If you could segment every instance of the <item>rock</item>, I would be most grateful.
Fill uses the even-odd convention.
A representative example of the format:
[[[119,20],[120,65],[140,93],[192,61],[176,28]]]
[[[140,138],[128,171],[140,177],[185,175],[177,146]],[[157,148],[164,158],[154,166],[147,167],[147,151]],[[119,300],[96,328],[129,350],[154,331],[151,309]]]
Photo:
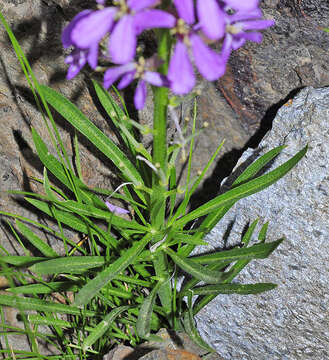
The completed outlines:
[[[180,332],[177,333],[169,332],[165,329],[160,329],[156,335],[162,338],[163,342],[148,341],[135,348],[119,345],[108,354],[103,357],[103,360],[201,360],[201,356],[205,355],[207,352],[200,348],[189,338],[187,334]],[[206,355],[206,360],[222,360],[222,358],[216,353]]]
[[[271,127],[271,123],[276,112],[288,99],[293,98],[297,91],[305,86],[322,87],[329,85],[329,69],[327,59],[329,44],[329,35],[320,28],[328,26],[329,8],[329,2],[320,0],[269,0],[260,2],[265,18],[275,20],[275,25],[263,32],[263,40],[261,44],[249,43],[234,53],[230,60],[225,76],[217,82],[216,87],[231,106],[240,122],[249,133],[254,135],[253,145],[257,145],[267,130]]]
[[[266,360],[325,359],[329,357],[328,347],[329,269],[329,163],[329,87],[318,89],[309,87],[302,90],[295,98],[280,109],[273,123],[273,128],[264,138],[256,150],[248,149],[238,162],[236,169],[250,158],[254,158],[279,145],[288,145],[270,166],[271,170],[286,161],[307,144],[309,148],[305,157],[283,178],[269,188],[240,201],[229,211],[208,236],[207,240],[213,248],[229,247],[239,243],[245,225],[260,217],[260,224],[270,221],[267,241],[285,237],[284,241],[268,259],[251,262],[235,280],[240,283],[273,282],[279,285],[275,290],[256,296],[222,295],[212,302],[197,315],[198,328],[206,341],[225,359],[245,360],[250,359]],[[238,172],[233,171],[232,177],[236,177]],[[204,248],[197,251],[203,252]]]

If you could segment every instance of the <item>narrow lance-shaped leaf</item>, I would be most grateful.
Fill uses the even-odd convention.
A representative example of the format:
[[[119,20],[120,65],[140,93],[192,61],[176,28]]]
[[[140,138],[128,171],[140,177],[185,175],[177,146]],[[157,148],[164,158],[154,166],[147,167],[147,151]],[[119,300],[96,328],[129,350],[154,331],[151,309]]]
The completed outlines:
[[[87,304],[97,293],[100,289],[113,279],[135,261],[135,260],[152,238],[151,234],[147,234],[144,238],[138,241],[119,258],[113,263],[109,265],[106,269],[101,272],[93,279],[88,281],[86,285],[80,290],[75,299],[75,304],[79,306]]]
[[[258,239],[260,243],[264,243],[265,242],[268,228],[269,222],[266,222],[262,227],[259,233],[258,238]]]
[[[92,330],[88,336],[83,342],[82,346],[82,350],[85,351],[91,347],[111,326],[114,320],[123,312],[130,308],[129,304],[126,306],[121,306],[112,310],[109,314],[107,314],[101,322]]]
[[[16,219],[16,223],[17,227],[22,234],[22,235],[26,237],[27,240],[41,252],[44,256],[49,257],[57,257],[58,255],[53,249],[53,248],[46,243],[46,242],[41,239],[28,227],[21,222],[17,220]]]
[[[238,294],[243,295],[256,294],[260,293],[274,289],[278,285],[270,283],[259,283],[255,284],[231,284],[209,285],[197,287],[192,289],[193,295],[206,295],[217,294],[215,295],[222,294]]]
[[[165,250],[175,263],[183,270],[189,274],[200,280],[210,284],[216,284],[222,282],[223,273],[215,271],[210,270],[203,266],[189,259],[183,258],[178,255],[172,250],[169,248],[165,249]]]
[[[73,315],[77,315],[94,316],[96,312],[88,310],[83,310],[77,307],[71,305],[67,305],[54,302],[50,302],[38,299],[32,298],[16,297],[18,296],[0,294],[0,305],[12,307],[17,308],[24,311],[27,310],[33,310],[45,312],[60,313],[64,313]]]
[[[62,328],[70,328],[74,326],[74,323],[64,320],[52,318],[47,318],[47,317],[36,314],[29,314],[28,316],[28,320],[33,324],[38,324],[52,326],[58,326]]]
[[[259,219],[256,219],[248,228],[241,241],[242,245],[245,247],[247,247],[251,239],[252,235],[253,234],[256,227],[258,223]]]
[[[184,296],[188,295],[189,291],[190,290],[196,286],[200,281],[201,280],[194,278],[192,278],[186,282],[179,292],[179,297],[181,300]],[[216,263],[210,264],[207,268],[210,270],[215,270],[220,271],[225,269],[231,262],[232,261],[221,261]],[[225,281],[227,276],[229,276],[230,272],[228,273],[223,274],[223,282]]]
[[[104,89],[97,81],[93,80],[92,80],[96,93],[100,102],[105,110],[116,126],[118,122],[116,118],[117,117],[119,121],[124,118],[127,116],[126,115],[119,105],[117,105],[115,101],[107,90]]]
[[[124,153],[99,129],[74,105],[62,95],[54,90],[46,86],[41,86],[42,91],[48,103],[54,107],[56,111],[57,111],[91,142],[107,157],[113,162],[127,180],[131,181],[137,186],[143,184],[142,178],[132,163],[128,159]]]
[[[57,204],[75,213],[97,218],[105,219],[111,222],[111,225],[118,226],[121,228],[127,228],[136,229],[144,231],[147,229],[145,226],[139,224],[135,221],[132,220],[130,221],[118,216],[111,212],[105,210],[99,209],[91,205],[84,204],[78,203],[72,200],[65,201],[59,202]]]
[[[38,155],[41,161],[46,168],[63,184],[69,189],[73,192],[73,188],[71,183],[66,174],[69,173],[74,182],[79,188],[82,200],[88,203],[100,204],[101,200],[99,200],[97,196],[91,193],[90,191],[84,183],[67,169],[65,170],[63,164],[59,161],[51,154],[49,152],[46,145],[41,138],[34,128],[32,128],[32,135],[35,147]]]
[[[82,256],[84,257],[76,256],[70,257],[64,257],[53,259],[48,260],[37,263],[30,267],[30,270],[39,274],[49,274],[70,273],[74,274],[77,273],[81,273],[90,269],[99,267],[105,265],[105,258],[100,256]]]
[[[235,261],[233,260],[246,259],[254,259],[258,258],[262,259],[268,257],[281,243],[284,239],[280,239],[273,242],[261,244],[256,244],[250,247],[246,248],[236,248],[229,250],[224,250],[219,252],[203,255],[193,257],[189,258],[193,263],[209,264],[214,263],[219,261],[230,260]]]
[[[180,227],[188,222],[197,218],[208,214],[219,209],[220,208],[231,203],[232,201],[236,201],[245,197],[249,196],[266,188],[273,184],[281,178],[292,169],[305,154],[307,150],[307,146],[299,152],[292,158],[272,171],[255,179],[249,181],[232,189],[221,195],[220,195],[186,215],[176,221],[175,226]]]
[[[81,283],[70,281],[58,281],[55,282],[44,283],[24,285],[20,286],[16,286],[12,288],[6,289],[8,291],[15,294],[50,294],[56,292],[76,291],[81,287]]]
[[[208,351],[213,352],[214,352],[214,348],[213,350],[201,337],[195,325],[192,308],[192,293],[189,293],[188,300],[188,307],[187,311],[184,312],[183,318],[183,322],[185,331],[193,341],[196,344],[201,348]]]
[[[43,201],[38,200],[29,198],[25,198],[27,201],[43,212],[52,217],[55,216],[56,220],[70,227],[75,230],[79,231],[85,234],[89,234],[90,229],[92,229],[100,235],[100,241],[106,246],[110,243],[113,248],[117,248],[117,241],[108,233],[107,233],[100,228],[93,225],[89,219],[82,219],[74,215],[69,212],[58,209],[54,207],[51,209],[49,204]]]
[[[18,255],[6,255],[4,256],[0,256],[0,263],[2,262],[19,267],[27,267],[32,265],[38,262],[43,261],[46,259],[43,257],[37,257]]]
[[[252,179],[259,172],[283,150],[287,146],[279,146],[269,151],[256,160],[244,170],[240,176],[236,179],[232,185],[233,187],[240,184]],[[228,204],[223,206],[217,210],[209,213],[202,222],[199,228],[199,235],[200,239],[214,227],[223,217],[229,210],[239,199],[234,200]],[[195,246],[191,245],[185,245],[180,249],[179,253],[183,256],[187,257],[193,250]]]
[[[275,148],[269,151],[257,159],[244,170],[233,183],[231,187],[234,187],[243,183],[251,179],[268,164],[277,156],[287,147],[286,145],[282,145]]]
[[[136,324],[136,328],[138,336],[144,339],[146,339],[150,338],[151,324],[151,319],[156,296],[160,288],[163,284],[162,282],[158,282],[156,286],[152,289],[151,293],[146,297],[140,308],[137,321]]]

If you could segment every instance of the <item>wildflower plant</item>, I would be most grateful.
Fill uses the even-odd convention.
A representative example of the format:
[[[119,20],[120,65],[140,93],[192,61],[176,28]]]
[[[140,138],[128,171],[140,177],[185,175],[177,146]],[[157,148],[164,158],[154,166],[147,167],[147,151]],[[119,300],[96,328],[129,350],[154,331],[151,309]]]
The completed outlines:
[[[263,170],[285,147],[280,146],[270,151],[251,164],[232,184],[231,189],[191,211],[188,203],[222,148],[220,144],[197,179],[191,179],[193,150],[197,124],[195,105],[192,133],[188,138],[180,127],[176,111],[181,95],[190,94],[195,85],[195,69],[207,80],[214,81],[222,76],[231,53],[249,41],[260,42],[263,37],[259,31],[273,25],[273,20],[263,20],[257,0],[195,0],[124,0],[112,1],[98,0],[95,9],[86,10],[77,15],[64,30],[62,36],[63,46],[73,51],[66,59],[69,80],[77,75],[87,63],[94,72],[103,72],[103,85],[93,80],[98,99],[121,136],[120,146],[106,136],[73,104],[61,94],[37,81],[14,35],[0,13],[1,20],[7,31],[44,119],[57,155],[51,154],[45,142],[35,129],[31,128],[36,152],[44,166],[43,195],[16,191],[38,210],[56,221],[58,228],[51,228],[15,214],[0,213],[16,218],[16,227],[12,229],[19,243],[25,237],[42,256],[12,256],[3,250],[0,258],[2,271],[10,280],[8,294],[0,294],[0,304],[19,308],[24,319],[25,330],[12,329],[2,321],[3,332],[18,331],[27,335],[31,345],[31,353],[8,348],[0,351],[9,359],[101,359],[116,343],[127,342],[134,346],[143,341],[158,339],[154,334],[161,327],[188,333],[195,342],[210,351],[211,347],[199,336],[193,317],[219,294],[255,294],[275,288],[272,283],[240,284],[232,281],[251,260],[267,258],[283,240],[265,242],[268,223],[262,227],[256,244],[250,242],[258,221],[253,222],[242,237],[240,247],[194,256],[190,255],[197,245],[205,245],[205,236],[237,201],[270,186],[293,168],[306,152],[306,147],[281,166],[264,174]],[[75,161],[71,160],[59,135],[51,110],[58,113],[110,160],[116,168],[115,175],[121,184],[116,190],[90,188],[82,179],[78,142],[75,140]],[[117,104],[107,90],[116,83],[119,90],[135,84],[134,106],[138,109],[144,108],[148,83],[152,85],[154,104],[153,128],[148,130],[153,136],[152,150],[148,151],[140,140],[146,130],[138,122],[131,120],[124,103]],[[140,34],[149,30],[157,39],[157,52],[147,57],[138,45]],[[176,166],[179,154],[188,147],[186,185],[178,188]],[[64,254],[58,253],[33,231],[35,226],[63,241]],[[167,139],[168,111],[174,120],[179,139],[170,144]],[[40,355],[37,340],[48,342],[55,346],[59,355]],[[80,241],[76,242],[63,233],[65,227],[80,234]],[[67,191],[61,190],[49,181],[48,173],[55,176]],[[62,295],[63,303],[54,302],[53,293]],[[41,324],[51,328],[50,334],[39,331]],[[119,207],[112,201],[115,197],[123,201]],[[212,44],[217,42],[222,50],[214,50]]]

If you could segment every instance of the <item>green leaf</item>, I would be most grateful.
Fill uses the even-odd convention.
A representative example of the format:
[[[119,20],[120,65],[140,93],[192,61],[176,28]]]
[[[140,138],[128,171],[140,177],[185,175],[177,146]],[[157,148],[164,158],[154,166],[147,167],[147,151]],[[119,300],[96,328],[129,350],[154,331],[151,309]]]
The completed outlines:
[[[256,227],[258,223],[259,219],[256,219],[248,228],[248,229],[244,235],[241,241],[242,244],[246,247],[249,243]]]
[[[49,200],[57,200],[57,199],[54,195],[51,189],[51,187],[48,176],[47,172],[47,168],[45,166],[44,168],[43,175],[44,179],[44,183],[43,181],[44,188]]]
[[[164,249],[176,264],[183,270],[197,279],[206,282],[204,283],[215,284],[222,282],[223,278],[223,273],[207,269],[207,268],[189,259],[184,258],[177,255],[174,251],[169,248]]]
[[[189,297],[189,303],[188,310],[184,312],[183,317],[183,322],[185,331],[193,341],[193,342],[201,348],[207,351],[214,352],[214,348],[213,350],[201,337],[195,325],[194,319],[193,317],[191,295]]]
[[[193,257],[189,258],[192,262],[196,263],[207,264],[216,263],[219,261],[231,260],[231,261],[243,259],[263,259],[269,256],[281,243],[284,239],[280,239],[273,242],[261,244],[256,244],[250,247],[246,248],[235,248],[230,250],[226,250],[219,252],[203,255]]]
[[[89,269],[96,268],[105,265],[105,258],[100,256],[73,256],[71,257],[64,257],[43,261],[36,264],[30,267],[30,270],[39,274],[53,274],[68,273],[72,273],[72,274],[85,272]]]
[[[65,185],[72,190],[71,184],[68,180],[65,172],[64,167],[54,156],[50,154],[47,147],[40,136],[34,128],[31,128],[33,140],[38,156],[45,167],[52,173]]]
[[[58,326],[64,328],[70,328],[74,326],[75,325],[71,322],[64,320],[52,318],[52,319],[46,317],[41,315],[35,314],[30,314],[28,315],[28,319],[31,323],[36,324],[38,324],[52,326]]]
[[[130,308],[129,304],[128,306],[121,306],[112,310],[109,314],[107,314],[101,322],[92,330],[88,336],[83,342],[82,346],[82,350],[85,351],[91,347],[111,326],[115,319],[123,312]]]
[[[292,158],[272,171],[264,175],[258,177],[234,188],[220,195],[186,215],[175,221],[175,227],[181,227],[190,221],[215,211],[226,205],[243,198],[249,196],[266,188],[273,184],[290,171],[301,159],[305,155],[307,150],[307,146],[299,152]]]
[[[182,233],[176,233],[172,236],[174,237],[168,242],[168,246],[172,246],[176,244],[181,244],[183,243],[195,245],[200,245],[205,246],[209,244],[203,240],[200,239],[199,236],[194,236]]]
[[[126,155],[99,129],[75,106],[67,99],[62,95],[54,90],[46,86],[41,86],[42,91],[48,103],[53,106],[55,110],[59,112],[68,122],[80,132],[104,154],[108,158],[109,158],[122,173],[125,179],[133,182],[137,186],[141,186],[143,183],[142,178],[132,163],[128,159]]]
[[[70,180],[66,174],[69,173],[75,184],[79,187],[82,198],[82,200],[88,203],[93,203],[98,204],[101,202],[98,197],[91,193],[91,192],[83,182],[71,172],[63,166],[61,162],[57,160],[54,156],[50,154],[47,147],[39,135],[33,127],[32,130],[32,134],[35,147],[38,155],[41,161],[46,168],[63,184],[74,193],[74,189]]]
[[[186,282],[179,292],[179,297],[180,299],[187,295],[188,295],[190,289],[194,288],[194,287],[201,281],[195,278],[192,278]],[[213,270],[220,271],[225,269],[231,262],[232,261],[222,261],[224,262],[220,262],[214,263],[212,264],[207,267],[209,270]],[[228,274],[231,274],[231,272],[227,272],[229,273],[223,273],[223,282],[226,282],[226,277],[227,279]]]
[[[8,295],[0,294],[0,305],[12,307],[17,308],[23,311],[28,310],[34,310],[42,312],[63,313],[74,315],[94,316],[96,312],[88,310],[83,310],[79,308],[72,305],[68,305],[52,302],[45,301],[40,299],[19,297],[12,295]]]
[[[50,294],[54,292],[62,292],[71,291],[75,292],[81,287],[81,283],[70,281],[59,281],[55,282],[50,282],[45,284],[39,283],[41,284],[32,284],[20,286],[17,286],[13,288],[8,288],[7,291],[16,294]]]
[[[136,323],[136,327],[137,335],[143,339],[147,339],[150,337],[151,325],[151,319],[154,305],[157,293],[162,285],[163,285],[163,282],[158,282],[151,292],[145,299],[140,308],[137,321]]]
[[[100,240],[103,244],[107,246],[109,244],[116,248],[118,242],[108,233],[107,233],[100,228],[92,224],[90,220],[86,219],[84,220],[74,215],[69,212],[58,209],[54,207],[51,207],[48,203],[34,199],[28,198],[24,198],[31,204],[51,217],[55,217],[57,221],[64,224],[77,231],[81,232],[88,235],[91,228],[100,235],[101,235]]]
[[[117,280],[128,283],[139,285],[145,287],[151,287],[151,282],[143,280],[136,278],[131,277],[131,276],[122,275],[118,275],[114,278]]]
[[[268,228],[269,222],[266,222],[262,227],[259,233],[258,238],[259,242],[261,243],[265,242]]]
[[[75,299],[75,304],[79,306],[85,305],[96,295],[98,291],[110,281],[114,279],[117,275],[127,268],[128,266],[132,264],[148,243],[150,242],[152,237],[151,234],[146,234],[144,238],[138,241],[119,258],[113,263],[109,265],[106,269],[101,272],[93,279],[88,281],[86,285],[80,290]]]
[[[42,240],[28,227],[18,220],[16,220],[16,223],[17,227],[24,237],[34,246],[46,257],[57,257],[58,255],[46,242]]]
[[[238,294],[243,295],[256,294],[271,290],[276,288],[277,284],[267,283],[258,283],[256,284],[230,284],[210,285],[198,287],[192,289],[193,295],[206,295],[217,294],[215,295],[222,294]]]
[[[118,105],[108,91],[103,88],[97,81],[93,80],[92,80],[96,93],[100,102],[107,113],[115,125],[117,126],[118,121],[117,121],[116,117],[120,120],[126,118],[126,115],[119,105]]]
[[[0,263],[2,262],[19,267],[27,267],[32,265],[37,262],[43,261],[46,259],[43,257],[35,257],[19,255],[18,256],[14,255],[6,255],[4,256],[0,256]]]
[[[286,146],[280,146],[271,150],[256,160],[244,170],[242,174],[238,177],[232,185],[233,187],[240,184],[252,179],[255,175],[261,171],[264,167],[278,155]],[[236,202],[238,200],[235,200],[222,207],[216,211],[209,213],[203,221],[200,227],[199,237],[201,238],[213,228],[222,218]],[[194,248],[194,245],[189,245],[180,249],[180,253],[185,256],[188,256]]]
[[[282,145],[284,146],[279,146],[269,151],[256,160],[246,168],[238,178],[233,182],[232,186],[234,187],[252,179],[258,173],[267,165],[287,147],[286,145]]]
[[[103,219],[110,221],[112,226],[117,226],[121,228],[127,228],[145,231],[148,229],[144,226],[139,224],[135,221],[131,220],[131,221],[118,216],[108,210],[102,210],[88,204],[83,204],[72,200],[69,200],[56,203],[62,207],[75,213],[92,217]]]

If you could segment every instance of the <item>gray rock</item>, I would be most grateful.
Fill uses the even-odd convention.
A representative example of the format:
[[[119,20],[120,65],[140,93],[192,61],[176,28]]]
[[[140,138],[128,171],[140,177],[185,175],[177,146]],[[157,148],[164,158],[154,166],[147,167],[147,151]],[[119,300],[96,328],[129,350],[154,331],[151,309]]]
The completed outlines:
[[[329,163],[329,88],[316,89],[309,87],[302,90],[295,98],[280,109],[274,121],[272,130],[267,134],[256,150],[248,149],[238,163],[237,167],[252,157],[258,156],[279,145],[288,145],[271,165],[271,170],[286,161],[307,144],[309,148],[306,155],[291,172],[267,189],[240,201],[230,210],[206,238],[213,248],[221,248],[238,244],[244,227],[255,219],[260,217],[260,224],[270,220],[268,240],[275,240],[282,237],[287,238],[267,260],[252,261],[236,280],[240,283],[273,282],[279,285],[276,290],[255,296],[222,295],[212,302],[197,315],[198,328],[206,341],[225,359],[245,360],[249,359],[266,360],[283,359],[287,360],[304,359],[315,359],[320,360],[329,358],[328,340],[329,336],[328,328],[329,288],[328,274],[329,270]],[[231,225],[232,228],[224,244],[223,238]]]

